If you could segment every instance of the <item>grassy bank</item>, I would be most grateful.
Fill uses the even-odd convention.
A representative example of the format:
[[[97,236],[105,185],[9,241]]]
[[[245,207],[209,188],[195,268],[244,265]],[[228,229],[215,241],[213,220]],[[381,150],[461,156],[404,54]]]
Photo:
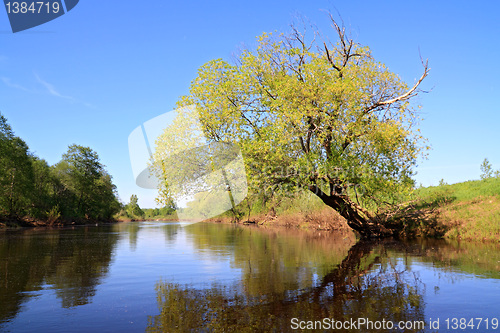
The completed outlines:
[[[431,211],[426,220],[412,219],[408,218],[409,236],[441,237],[458,240],[487,241],[500,241],[500,178],[490,178],[485,180],[471,181],[449,185],[442,185],[417,189],[408,200],[412,200],[416,208],[422,212]],[[256,205],[245,208],[248,204],[243,204],[238,207],[239,218],[237,223],[247,223],[270,226],[280,226],[304,229],[351,232],[345,220],[332,209],[326,206],[314,195],[306,193],[300,197],[282,200],[273,210]],[[234,214],[227,212],[220,216],[210,219],[210,222],[219,222],[228,223],[235,222]]]
[[[418,205],[436,209],[438,222],[446,227],[445,237],[451,239],[500,241],[500,178],[490,178],[485,180],[471,181],[449,185],[443,185],[417,189],[414,194],[417,201]]]

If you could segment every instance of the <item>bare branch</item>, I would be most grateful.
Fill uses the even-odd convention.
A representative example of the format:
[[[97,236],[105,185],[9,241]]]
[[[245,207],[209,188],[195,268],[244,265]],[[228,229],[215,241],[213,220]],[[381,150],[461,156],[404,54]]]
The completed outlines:
[[[343,77],[342,71],[347,65],[351,58],[357,57],[370,56],[357,53],[353,53],[353,48],[356,44],[352,39],[347,36],[343,22],[342,23],[342,27],[339,26],[333,17],[331,13],[328,14],[332,23],[332,26],[336,31],[338,35],[341,46],[338,52],[342,55],[341,66],[335,65],[328,49],[325,42],[323,42],[326,53],[327,59],[333,68],[337,70],[339,74],[339,78]]]
[[[422,75],[419,79],[414,85],[413,87],[403,94],[388,100],[378,101],[366,108],[364,111],[365,114],[379,107],[391,105],[395,103],[407,100],[414,96],[418,93],[417,90],[419,86],[428,74],[430,70],[428,66],[428,60],[426,60],[425,65],[422,60],[422,63],[424,67],[424,71]]]
[[[334,64],[332,59],[329,53],[329,51],[326,45],[326,43],[324,43],[324,47],[326,52],[327,58],[327,59],[334,69],[336,69],[339,73],[340,77],[342,76],[341,71],[341,69]]]

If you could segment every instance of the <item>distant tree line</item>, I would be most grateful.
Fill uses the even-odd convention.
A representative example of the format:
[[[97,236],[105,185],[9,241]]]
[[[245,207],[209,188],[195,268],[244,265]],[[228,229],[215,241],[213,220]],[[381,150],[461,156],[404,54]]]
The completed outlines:
[[[148,220],[155,219],[175,219],[175,212],[177,208],[173,202],[173,201],[161,208],[147,208],[143,209],[139,206],[138,201],[138,195],[132,194],[130,198],[130,202],[122,207],[118,215],[120,217],[118,218],[127,219],[139,220],[144,219]]]
[[[112,178],[100,161],[97,153],[90,148],[74,144],[69,146],[67,151],[58,163],[51,166],[44,160],[34,155],[23,140],[15,135],[6,118],[0,112],[0,217],[12,219],[31,218],[45,220],[50,223],[67,220],[109,220],[122,208],[117,198],[116,187],[112,182]]]
[[[145,216],[146,219],[163,218],[170,218],[175,219],[176,217],[176,211],[178,208],[174,206],[165,206],[161,208],[153,208],[143,209]]]

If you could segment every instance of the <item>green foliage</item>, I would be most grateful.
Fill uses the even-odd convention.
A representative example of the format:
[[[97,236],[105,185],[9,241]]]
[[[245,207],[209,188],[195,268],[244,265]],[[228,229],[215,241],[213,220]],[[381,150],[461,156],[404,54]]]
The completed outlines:
[[[33,182],[34,192],[36,195],[32,198],[33,202],[29,215],[36,218],[43,218],[47,217],[50,221],[54,216],[51,217],[50,212],[60,212],[56,202],[55,185],[57,181],[50,167],[46,161],[35,156],[33,156],[32,163],[34,179]]]
[[[173,205],[171,206],[165,206],[161,208],[155,208],[143,209],[143,210],[145,214],[145,218],[150,219],[166,219],[177,220],[176,213],[175,213],[177,208]]]
[[[33,176],[32,157],[25,142],[20,138],[15,136],[5,117],[0,114],[0,214],[11,216],[11,217],[24,215],[27,211],[30,202],[33,197]]]
[[[77,145],[70,145],[67,152],[64,154],[62,159],[54,168],[57,177],[60,181],[60,191],[66,200],[62,206],[63,211],[68,215],[75,218],[82,218],[96,220],[105,219],[110,219],[119,209],[119,204],[115,195],[116,188],[112,181],[112,177],[105,171],[104,166],[100,163],[98,155],[90,148]]]
[[[339,29],[339,43],[328,48],[317,40],[307,41],[305,35],[294,29],[290,35],[265,33],[259,37],[256,50],[244,50],[233,65],[221,59],[212,60],[201,67],[191,85],[189,94],[180,98],[177,105],[182,110],[194,105],[208,142],[235,142],[243,153],[251,194],[266,202],[273,196],[293,196],[299,191],[316,186],[333,197],[337,190],[369,208],[399,200],[414,187],[413,168],[419,156],[423,156],[426,149],[425,141],[416,127],[419,120],[416,110],[408,101],[417,94],[416,87],[427,74],[427,68],[418,83],[411,89],[382,63],[375,61],[369,49],[351,41]],[[157,142],[159,158],[155,161],[160,170],[163,152],[176,149],[192,139],[182,142],[182,136],[176,135],[169,129]]]
[[[138,218],[144,218],[145,214],[138,204],[138,199],[137,195],[133,194],[132,196],[131,194],[130,203],[125,206],[125,210],[128,217],[137,219]]]
[[[39,219],[46,219],[51,223],[61,219],[74,219],[109,220],[119,209],[120,205],[116,198],[116,188],[112,181],[112,177],[108,174],[99,160],[98,154],[90,148],[76,145],[69,146],[61,161],[52,167],[48,165],[46,161],[33,155],[24,141],[15,136],[6,119],[0,113],[0,216],[21,217],[28,216]]]
[[[130,220],[128,219],[137,220],[168,220],[177,221],[178,219],[176,212],[177,207],[173,204],[159,208],[141,208],[138,203],[138,199],[136,195],[132,195],[128,204],[122,206],[119,212],[116,217],[119,220]]]
[[[47,219],[50,224],[52,224],[58,221],[61,216],[61,214],[58,206],[57,205],[53,207],[47,213]]]
[[[480,167],[481,171],[482,172],[480,176],[482,180],[487,179],[493,177],[493,170],[492,166],[488,160],[489,159],[485,158],[482,163]]]
[[[481,179],[486,179],[494,177],[496,178],[500,178],[500,170],[496,170],[494,171],[492,166],[488,159],[486,158],[485,158],[480,166],[481,172]]]

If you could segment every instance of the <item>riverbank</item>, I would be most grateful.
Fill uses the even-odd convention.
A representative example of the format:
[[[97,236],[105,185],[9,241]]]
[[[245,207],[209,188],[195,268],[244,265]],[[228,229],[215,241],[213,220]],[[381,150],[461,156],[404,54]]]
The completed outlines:
[[[347,224],[344,218],[330,208],[325,206],[316,211],[290,212],[259,214],[253,214],[237,222],[235,222],[233,217],[228,214],[224,214],[207,220],[208,223],[240,224],[257,225],[267,227],[283,227],[296,229],[339,232],[348,233],[352,233],[352,229]]]
[[[416,189],[414,196],[418,206],[428,208],[436,211],[436,215],[437,223],[445,227],[446,231],[443,237],[449,239],[483,241],[500,241],[500,178],[491,178],[483,180],[470,181],[449,185],[445,184],[438,186]]]
[[[76,219],[72,219],[53,221],[38,219],[30,218],[32,217],[14,218],[0,217],[0,229],[32,228],[43,227],[59,227],[77,225],[91,225],[105,223],[113,223],[122,222],[115,220],[99,220]]]
[[[443,185],[416,189],[411,198],[414,206],[419,209],[431,212],[433,217],[432,223],[413,221],[414,227],[419,229],[415,236],[428,237],[434,233],[436,228],[440,228],[439,236],[450,240],[492,241],[500,242],[500,177],[477,181],[471,181],[449,185]],[[346,233],[353,233],[343,218],[333,210],[314,199],[314,197],[291,199],[270,213],[253,212],[241,218],[237,223],[271,227],[282,227],[303,230],[332,231]],[[0,218],[0,228],[39,227],[54,227],[72,225],[80,225],[102,223],[104,221],[84,220],[68,220],[53,222],[28,218],[20,219],[14,219]],[[160,216],[148,218],[132,218],[116,215],[114,219],[103,223],[145,221],[178,221],[177,216],[173,214],[168,216]],[[217,217],[210,219],[206,222],[225,223],[234,223],[234,217],[228,212]]]
[[[0,217],[0,229],[32,228],[45,227],[60,227],[78,225],[92,225],[106,223],[120,223],[127,222],[150,221],[179,221],[175,215],[171,217],[159,218],[124,218],[122,217],[110,220],[104,221],[89,220],[75,219],[63,221],[52,222],[45,220],[34,219],[29,217],[25,218],[10,218]]]
[[[147,217],[143,218],[137,217],[132,218],[124,216],[116,216],[112,219],[108,220],[98,220],[76,219],[60,219],[56,221],[37,219],[31,217],[15,218],[9,218],[0,216],[0,229],[7,229],[24,228],[49,227],[57,227],[77,225],[89,225],[105,223],[137,222],[140,221],[164,221],[171,222],[178,221],[177,215],[167,215],[169,216]]]
[[[486,241],[500,242],[500,177],[478,181],[471,181],[449,185],[445,184],[438,186],[417,189],[408,200],[411,204],[414,211],[418,210],[420,215],[426,215],[421,219],[412,217],[408,219],[407,227],[410,231],[408,236],[430,238],[443,238],[451,240]],[[252,213],[236,222],[240,224],[251,224],[270,227],[284,227],[301,229],[352,232],[344,219],[332,209],[323,205],[308,198],[299,198],[286,203],[275,212],[266,214],[260,213]],[[230,212],[211,219],[207,222],[224,223],[236,223]],[[413,211],[409,210],[409,217]]]

